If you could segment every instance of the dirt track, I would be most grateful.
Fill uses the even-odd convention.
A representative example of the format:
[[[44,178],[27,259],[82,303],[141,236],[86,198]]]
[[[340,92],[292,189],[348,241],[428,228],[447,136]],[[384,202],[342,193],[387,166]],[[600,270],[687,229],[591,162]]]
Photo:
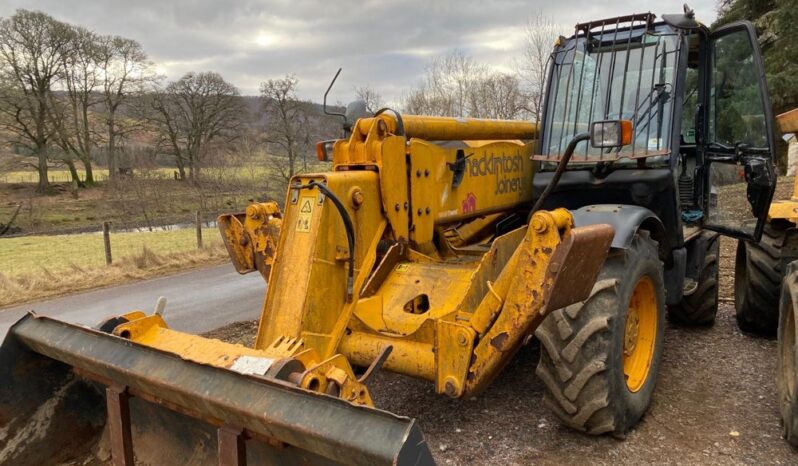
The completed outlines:
[[[438,463],[444,465],[497,464],[648,464],[798,464],[798,453],[782,441],[775,392],[775,341],[741,335],[735,324],[732,290],[734,241],[722,239],[721,304],[716,324],[710,328],[683,328],[667,324],[665,349],[657,386],[651,408],[640,424],[622,441],[607,437],[589,437],[560,426],[556,418],[542,405],[543,383],[533,374],[539,355],[539,347],[535,342],[525,348],[484,395],[473,400],[454,401],[435,394],[431,383],[389,373],[378,374],[372,388],[378,406],[395,413],[417,418]],[[256,328],[252,322],[232,325],[214,332],[212,336],[249,344]]]

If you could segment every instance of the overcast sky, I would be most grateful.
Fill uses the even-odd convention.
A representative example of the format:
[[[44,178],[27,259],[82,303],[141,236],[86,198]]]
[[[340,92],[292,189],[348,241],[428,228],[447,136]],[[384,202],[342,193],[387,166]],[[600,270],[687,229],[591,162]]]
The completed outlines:
[[[99,33],[120,35],[139,41],[162,73],[174,80],[187,71],[217,71],[239,88],[243,94],[256,95],[260,81],[291,73],[299,77],[299,96],[319,102],[327,85],[338,67],[343,67],[343,72],[331,95],[332,101],[346,102],[352,99],[354,86],[369,85],[381,93],[386,101],[397,102],[405,90],[417,83],[430,57],[457,49],[500,70],[512,71],[513,59],[520,54],[525,22],[539,11],[560,25],[563,35],[569,35],[577,22],[649,11],[658,14],[681,12],[682,1],[561,0],[553,2],[540,0],[408,0],[397,2],[366,0],[180,0],[3,0],[0,4],[0,16],[9,16],[18,8],[41,10],[61,20],[87,27]],[[698,19],[707,24],[715,20],[715,0],[691,0]]]

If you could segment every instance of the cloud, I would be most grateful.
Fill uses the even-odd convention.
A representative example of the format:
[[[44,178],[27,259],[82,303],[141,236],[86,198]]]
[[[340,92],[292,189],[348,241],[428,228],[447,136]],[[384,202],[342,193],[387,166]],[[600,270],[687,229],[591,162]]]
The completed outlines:
[[[338,66],[345,68],[332,94],[333,101],[345,102],[351,99],[354,87],[369,84],[390,101],[397,101],[403,92],[417,83],[430,57],[456,48],[497,69],[510,70],[512,60],[520,54],[525,22],[539,11],[561,26],[562,33],[568,35],[577,22],[650,10],[658,14],[680,11],[677,3],[667,11],[659,11],[662,2],[643,0],[631,12],[629,2],[617,0],[594,1],[572,0],[552,4],[541,0],[472,1],[440,0],[409,0],[399,4],[372,0],[240,0],[229,2],[214,0],[165,1],[161,0],[106,0],[99,2],[84,0],[6,0],[0,7],[0,16],[12,15],[16,7],[41,10],[61,20],[87,27],[99,33],[120,35],[138,40],[168,78],[175,79],[187,71],[214,70],[238,86],[244,94],[255,94],[261,81],[291,73],[299,77],[301,97],[318,101]],[[692,1],[699,19],[708,24],[715,20],[715,0]]]

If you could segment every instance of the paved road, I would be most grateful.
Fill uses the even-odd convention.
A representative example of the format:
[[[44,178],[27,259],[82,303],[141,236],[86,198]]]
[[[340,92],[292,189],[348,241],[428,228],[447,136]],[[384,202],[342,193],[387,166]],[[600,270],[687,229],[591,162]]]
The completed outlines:
[[[30,310],[70,322],[93,325],[107,317],[138,309],[150,313],[158,297],[163,295],[167,300],[165,321],[174,329],[194,333],[204,332],[232,322],[257,318],[260,313],[266,284],[258,273],[239,275],[230,264],[216,266],[149,280],[82,293],[70,296],[0,310],[0,342],[4,338],[8,328]]]

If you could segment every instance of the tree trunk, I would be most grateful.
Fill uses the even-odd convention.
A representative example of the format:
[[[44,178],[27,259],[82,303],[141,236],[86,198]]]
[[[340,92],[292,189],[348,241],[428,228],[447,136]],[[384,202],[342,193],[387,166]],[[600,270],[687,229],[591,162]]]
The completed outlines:
[[[81,180],[73,160],[65,159],[64,162],[67,166],[71,176],[72,182],[76,183],[78,187],[86,187]]]
[[[37,156],[38,158],[37,170],[39,177],[36,192],[40,194],[46,194],[49,189],[47,146],[40,146],[37,148],[38,152]]]
[[[117,163],[115,149],[115,116],[112,110],[109,114],[107,123],[108,127],[108,148],[107,159],[109,174],[109,179],[113,180],[117,178]],[[87,168],[87,182],[89,172]]]
[[[185,165],[181,158],[180,157],[176,157],[176,165],[178,170],[179,178],[182,181],[186,180],[186,176]]]
[[[78,179],[80,187],[85,187],[89,185],[93,185],[94,183],[92,163],[91,156],[90,154],[83,154],[77,153],[76,156],[80,161],[84,168],[85,173],[85,177],[82,183]],[[74,162],[70,161],[64,161],[68,163],[72,163],[73,168],[74,166]]]
[[[94,183],[92,163],[90,157],[85,160],[81,160],[84,166],[85,173],[85,177],[84,184],[87,185],[93,185]]]
[[[40,99],[38,103],[38,113],[36,117],[36,128],[35,147],[37,152],[38,162],[37,170],[39,174],[39,180],[36,192],[42,194],[46,194],[49,190],[48,168],[49,150],[45,133],[45,116],[47,111],[45,105],[44,100]]]

